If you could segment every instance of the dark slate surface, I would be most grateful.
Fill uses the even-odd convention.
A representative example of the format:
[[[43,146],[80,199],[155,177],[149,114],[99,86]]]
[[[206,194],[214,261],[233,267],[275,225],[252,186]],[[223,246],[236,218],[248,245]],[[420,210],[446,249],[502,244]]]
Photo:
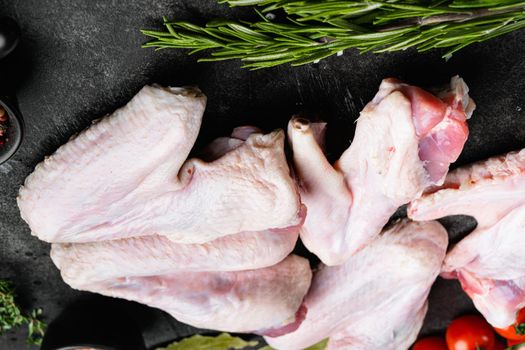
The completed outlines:
[[[155,51],[140,49],[143,38],[137,29],[157,27],[163,15],[196,20],[234,13],[212,1],[152,0],[115,1],[0,0],[0,14],[14,17],[22,27],[23,40],[14,57],[0,63],[0,86],[15,92],[27,125],[25,141],[14,158],[0,167],[0,278],[9,278],[16,282],[24,308],[43,307],[46,321],[52,321],[67,304],[87,295],[72,290],[64,284],[48,256],[49,246],[33,237],[19,215],[15,199],[19,187],[35,165],[75,133],[89,125],[90,121],[112,111],[126,102],[145,84],[155,82],[174,85],[198,84],[208,96],[209,102],[198,144],[202,145],[216,136],[226,134],[232,127],[245,123],[255,124],[268,129],[284,126],[292,113],[306,111],[318,115],[329,122],[328,146],[330,159],[336,159],[349,144],[358,112],[373,95],[382,77],[394,76],[424,86],[444,83],[455,73],[464,77],[478,106],[470,125],[471,134],[458,165],[525,146],[525,30],[465,49],[446,63],[437,52],[421,55],[411,51],[376,56],[348,51],[344,56],[327,59],[319,64],[296,68],[284,67],[254,72],[240,69],[238,62],[200,64],[180,51]],[[455,282],[438,280],[431,294],[430,309],[422,333],[440,332],[453,317],[473,308]],[[147,345],[151,346],[194,332],[191,327],[180,324],[162,312],[127,302],[121,304],[142,329]],[[27,349],[23,332],[15,332],[0,338],[0,348],[4,350]],[[463,217],[445,222],[453,236],[464,234],[472,222]]]

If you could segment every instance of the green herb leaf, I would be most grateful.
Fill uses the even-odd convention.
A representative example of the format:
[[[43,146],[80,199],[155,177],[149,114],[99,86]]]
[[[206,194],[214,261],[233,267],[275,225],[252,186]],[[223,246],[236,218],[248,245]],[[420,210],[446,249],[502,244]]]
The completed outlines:
[[[322,341],[304,350],[324,350],[326,348],[328,341],[328,339],[326,339]]]
[[[14,290],[11,284],[7,281],[0,281],[0,335],[7,331],[19,326],[23,325],[25,322],[25,318],[16,304],[14,298]]]
[[[519,335],[525,335],[525,323],[519,323],[521,324],[514,325],[514,329],[516,334]]]
[[[303,350],[323,350],[326,348],[328,341],[328,339],[327,339],[320,341],[320,342],[305,349]],[[269,346],[266,346],[260,349],[258,350],[276,350]]]
[[[159,348],[156,350],[241,350],[250,347],[258,346],[258,341],[246,341],[238,337],[234,337],[227,333],[223,333],[217,336],[208,336],[196,335],[184,339],[179,342],[172,343],[165,348]]]
[[[25,325],[28,327],[28,343],[35,345],[40,345],[47,326],[39,318],[43,311],[40,309],[33,310],[28,316],[23,315],[21,310],[15,301],[15,290],[10,281],[0,280],[0,336],[4,334],[7,331]]]
[[[35,345],[40,346],[44,335],[46,330],[46,324],[38,318],[42,315],[42,309],[34,309],[26,320],[28,325],[28,343]]]

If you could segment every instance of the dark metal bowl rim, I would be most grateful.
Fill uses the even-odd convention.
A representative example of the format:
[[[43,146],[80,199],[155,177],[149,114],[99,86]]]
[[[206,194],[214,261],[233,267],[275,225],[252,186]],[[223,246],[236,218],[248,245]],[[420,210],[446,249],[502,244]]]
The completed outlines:
[[[11,127],[19,130],[16,132],[13,139],[11,139],[4,145],[0,148],[0,165],[6,162],[16,153],[20,146],[22,142],[24,130],[24,124],[21,115],[14,107],[9,101],[6,97],[0,97],[0,104],[5,110],[10,120]]]

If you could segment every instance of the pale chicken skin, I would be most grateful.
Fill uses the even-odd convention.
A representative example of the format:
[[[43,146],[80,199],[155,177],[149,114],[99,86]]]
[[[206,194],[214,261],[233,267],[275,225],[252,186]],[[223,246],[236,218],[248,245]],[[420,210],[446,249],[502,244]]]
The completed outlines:
[[[55,265],[60,266],[63,279],[69,284],[80,290],[83,286],[88,287],[90,283],[123,276],[141,276],[158,275],[182,271],[194,272],[211,271],[238,271],[262,268],[277,264],[289,255],[294,249],[305,214],[304,207],[300,215],[303,219],[299,224],[279,230],[275,229],[256,232],[242,232],[222,237],[212,241],[200,244],[183,244],[174,242],[162,235],[151,235],[121,239],[79,243],[54,243],[50,252]],[[210,161],[216,160],[240,146],[253,134],[262,132],[258,128],[245,126],[233,129],[231,137],[221,137],[213,141],[201,152],[203,157]]]
[[[164,236],[154,235],[117,240],[86,243],[57,243],[52,245],[51,256],[56,266],[60,267],[62,277],[66,283],[78,289],[89,288],[90,283],[123,276],[141,276],[158,275],[183,271],[190,272],[213,271],[237,271],[267,267],[278,263],[291,253],[295,246],[298,236],[299,229],[295,228],[294,232],[278,233],[267,231],[240,233],[223,237],[213,241],[201,244],[179,244],[171,241]]]
[[[124,107],[104,118],[58,149],[56,153],[37,166],[20,191],[18,202],[22,216],[39,238],[48,242],[86,242],[158,234],[162,234],[179,243],[204,243],[233,233],[285,228],[300,223],[301,203],[283,152],[284,132],[278,131],[268,134],[253,133],[244,141],[216,160],[207,162],[197,159],[186,160],[198,135],[206,99],[200,91],[176,88],[168,89],[146,86]]]
[[[435,221],[417,223],[404,220],[383,232],[381,236],[358,252],[342,265],[329,267],[323,264],[314,274],[311,287],[303,303],[307,310],[306,317],[296,331],[277,337],[265,337],[266,341],[273,347],[279,350],[301,350],[329,337],[327,350],[352,350],[389,349],[394,350],[407,349],[414,342],[421,327],[427,308],[427,297],[433,283],[439,272],[447,248],[448,238],[445,229]]]
[[[475,107],[468,95],[468,88],[460,78],[454,76],[449,90],[445,91],[437,97],[419,88],[403,84],[393,79],[385,79],[373,100],[364,108],[357,122],[355,136],[350,147],[333,166],[326,160],[321,147],[324,124],[310,123],[302,118],[295,118],[290,121],[288,129],[296,174],[300,185],[302,202],[308,207],[308,215],[301,231],[301,238],[307,248],[314,253],[327,265],[341,264],[375,238],[398,207],[420,196],[427,186],[442,184],[451,162],[457,159],[467,139],[468,129],[466,122]]]
[[[284,153],[284,134],[282,130],[264,134],[254,127],[237,127],[230,137],[219,138],[204,150],[204,160],[187,158],[199,131],[206,98],[196,89],[162,88],[154,86],[144,88],[125,106],[78,135],[39,165],[26,181],[18,199],[22,216],[40,239],[53,242],[51,256],[66,282],[74,288],[132,300],[165,310],[181,321],[199,327],[235,332],[265,332],[269,330],[296,329],[303,317],[298,311],[310,285],[312,273],[307,259],[289,255],[295,246],[305,214],[295,182],[291,177]]]
[[[312,275],[308,260],[291,254],[283,261],[275,265],[261,269],[230,272],[198,272],[176,271],[168,274],[137,277],[118,277],[82,285],[81,289],[109,296],[135,301],[164,310],[178,320],[196,327],[232,332],[263,332],[267,329],[279,327],[295,322],[296,313],[309,288]]]
[[[410,204],[407,215],[415,220],[429,220],[451,215],[468,215],[477,219],[477,228],[453,247],[447,255],[443,267],[442,276],[450,278],[458,278],[464,290],[471,298],[477,308],[493,326],[503,328],[515,322],[518,311],[525,306],[525,261],[522,255],[525,247],[525,155],[525,150],[495,157],[455,170],[448,175],[443,186],[434,188],[427,194]]]

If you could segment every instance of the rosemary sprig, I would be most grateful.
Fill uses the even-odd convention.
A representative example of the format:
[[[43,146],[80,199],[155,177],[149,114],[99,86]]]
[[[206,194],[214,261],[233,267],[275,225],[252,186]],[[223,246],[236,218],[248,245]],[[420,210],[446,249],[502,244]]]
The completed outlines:
[[[255,22],[239,21],[212,21],[203,26],[183,21],[170,21],[164,18],[165,31],[145,30],[141,32],[153,39],[142,47],[191,49],[190,54],[210,50],[210,55],[198,61],[216,61],[241,58],[244,67],[255,69],[271,67],[286,63],[296,66],[317,61],[350,48],[356,48],[362,51],[382,52],[405,50],[409,48],[425,51],[436,48],[446,48],[443,57],[448,58],[455,52],[471,44],[487,40],[525,27],[525,1],[507,0],[375,0],[361,1],[339,0],[218,0],[231,6],[254,6],[261,19]],[[270,20],[269,14],[276,11],[287,16],[281,21]]]
[[[41,316],[42,310],[38,309],[33,310],[28,316],[23,315],[15,300],[14,288],[10,282],[4,280],[0,280],[0,335],[10,330],[27,324],[28,330],[28,343],[35,345],[41,345],[42,338],[45,332],[46,325],[38,318]]]

